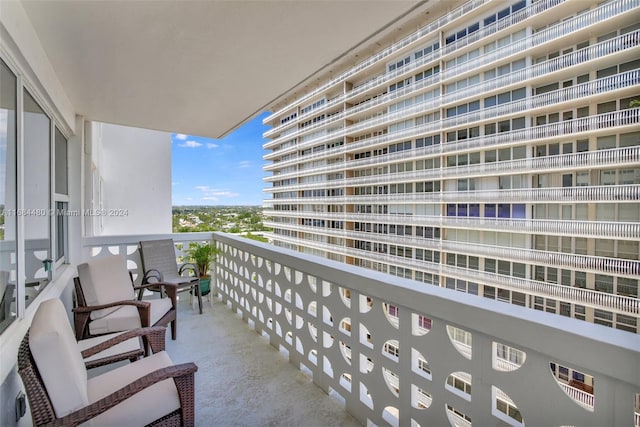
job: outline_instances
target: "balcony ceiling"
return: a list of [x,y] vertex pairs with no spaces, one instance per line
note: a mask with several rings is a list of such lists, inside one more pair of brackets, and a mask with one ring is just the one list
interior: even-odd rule
[[319,70],[337,60],[361,42],[424,1],[407,0],[351,1],[300,0],[296,1],[109,1],[25,1],[23,5],[58,76],[77,112],[92,120],[211,137],[221,137],[261,111],[292,88]]

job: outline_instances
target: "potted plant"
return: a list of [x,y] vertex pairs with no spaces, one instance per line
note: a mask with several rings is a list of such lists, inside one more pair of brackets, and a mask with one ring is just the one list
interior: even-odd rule
[[185,250],[185,253],[188,257],[188,261],[196,265],[198,269],[199,274],[201,295],[207,295],[210,291],[210,283],[211,279],[209,273],[211,264],[215,261],[220,250],[210,243],[191,242],[188,249]]

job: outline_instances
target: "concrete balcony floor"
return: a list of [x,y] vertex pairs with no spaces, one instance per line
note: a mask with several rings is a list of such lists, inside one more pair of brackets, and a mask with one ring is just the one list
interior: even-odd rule
[[298,426],[311,427],[346,426],[360,426],[359,422],[346,412],[341,402],[325,393],[312,382],[310,378],[290,364],[285,356],[279,352],[222,303],[215,301],[212,308],[209,301],[203,299],[203,315],[198,314],[197,306],[191,309],[187,294],[181,294],[178,315],[178,335],[176,341],[172,341],[167,331],[167,351],[175,363],[193,361],[200,367],[196,375],[196,426]]

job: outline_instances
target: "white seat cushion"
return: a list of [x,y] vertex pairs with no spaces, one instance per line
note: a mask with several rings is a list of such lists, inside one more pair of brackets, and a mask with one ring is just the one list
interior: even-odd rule
[[[90,335],[96,335],[128,330],[141,327],[140,319],[138,309],[133,306],[121,306],[111,313],[89,323]],[[173,307],[170,298],[145,300],[151,303],[150,326],[152,326]]]
[[[85,363],[100,359],[134,351],[141,350],[142,348],[139,337],[134,337],[120,343],[89,357],[84,359]],[[78,348],[80,352],[106,341],[121,334],[122,333],[115,333],[91,338],[83,340],[77,342]]]
[[150,313],[151,321],[151,326],[155,325],[165,314],[173,308],[172,304],[171,299],[167,298],[162,298],[156,299],[145,300],[151,303],[151,315]]
[[[135,293],[131,281],[125,258],[120,255],[114,255],[92,260],[91,262],[78,265],[77,269],[85,300],[88,306],[100,305],[125,300],[131,300],[135,298]],[[91,313],[91,319],[96,319],[101,318],[115,311],[118,308],[110,308],[102,310],[97,310]]]
[[35,314],[30,328],[29,339],[29,346],[57,417],[64,416],[87,405],[89,401],[87,391],[87,374],[83,360],[79,350],[64,306],[59,299],[51,299],[41,302]]
[[[180,408],[179,396],[173,378],[158,383],[146,389],[91,420],[91,426],[143,426]],[[149,373],[173,364],[166,352],[160,352],[151,356],[100,375],[88,380],[88,390],[89,402],[93,403]]]

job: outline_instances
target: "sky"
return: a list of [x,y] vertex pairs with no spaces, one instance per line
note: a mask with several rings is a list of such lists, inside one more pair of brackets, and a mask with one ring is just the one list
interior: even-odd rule
[[261,167],[266,163],[261,157],[268,152],[261,149],[264,141],[261,134],[270,128],[261,122],[269,113],[265,112],[240,127],[222,139],[214,139],[182,134],[172,134],[172,206],[195,205],[262,205],[262,200],[268,198],[262,191],[266,186],[262,179],[266,176]]

